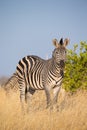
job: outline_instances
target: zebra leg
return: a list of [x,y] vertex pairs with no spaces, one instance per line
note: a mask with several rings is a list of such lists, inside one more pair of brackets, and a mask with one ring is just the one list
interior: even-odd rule
[[47,107],[45,108],[49,108],[51,105],[51,98],[50,93],[50,89],[46,87],[45,90],[47,101]]
[[27,105],[27,112],[29,112],[30,105],[30,101],[32,96],[35,92],[35,90],[32,90],[30,87],[26,94],[25,98]]
[[22,85],[20,87],[20,97],[21,107],[24,112],[25,110],[24,105],[25,107],[25,87],[26,86]]
[[57,109],[58,108],[57,103],[58,97],[59,91],[60,93],[61,86],[55,86],[55,88],[53,90],[53,100],[52,104],[54,109]]

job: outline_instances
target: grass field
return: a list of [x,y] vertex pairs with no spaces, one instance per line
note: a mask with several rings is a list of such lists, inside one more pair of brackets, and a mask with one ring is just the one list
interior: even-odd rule
[[30,103],[30,110],[28,114],[23,115],[21,110],[19,98],[19,92],[15,93],[11,92],[11,95],[7,97],[5,94],[4,90],[0,89],[0,130],[87,130],[87,92],[83,91],[79,91],[76,93],[72,95],[66,93],[66,96],[65,101],[63,105],[61,105],[62,101],[61,94],[59,97],[59,104],[60,108],[58,112],[45,109],[46,105],[46,100],[45,96],[44,91],[40,91],[36,92],[32,99]]

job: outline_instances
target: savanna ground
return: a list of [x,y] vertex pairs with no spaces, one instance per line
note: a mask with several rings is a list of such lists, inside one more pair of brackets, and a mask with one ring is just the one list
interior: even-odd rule
[[13,92],[7,97],[4,90],[2,89],[0,89],[0,130],[87,130],[87,92],[85,91],[79,91],[73,94],[67,93],[66,94],[64,101],[62,105],[63,98],[60,93],[58,105],[60,106],[59,109],[59,111],[52,111],[45,109],[46,105],[46,100],[44,91],[39,91],[34,94],[30,103],[30,110],[28,114],[22,114],[19,98],[19,92],[15,93]]

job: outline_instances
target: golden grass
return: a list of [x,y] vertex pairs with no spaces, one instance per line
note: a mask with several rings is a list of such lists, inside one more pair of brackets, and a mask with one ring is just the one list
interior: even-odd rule
[[72,96],[67,94],[65,100],[63,107],[62,108],[61,101],[61,96],[59,104],[60,106],[60,111],[57,112],[48,110],[45,109],[46,105],[46,101],[44,92],[42,91],[36,92],[32,99],[30,103],[30,112],[27,114],[23,115],[21,110],[19,98],[19,93],[11,93],[11,96],[7,97],[5,94],[4,90],[0,89],[0,130],[87,130],[87,92],[83,91],[78,92]]

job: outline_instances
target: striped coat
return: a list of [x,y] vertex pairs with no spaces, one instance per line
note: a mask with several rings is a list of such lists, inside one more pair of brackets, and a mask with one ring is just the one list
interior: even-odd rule
[[[69,40],[67,39],[64,40],[64,43],[62,38],[58,44],[58,42],[55,38],[53,41],[53,43],[55,46],[55,48],[52,54],[52,58],[45,60],[37,56],[32,56],[34,55],[27,56],[20,60],[17,66],[16,71],[16,72],[18,76],[18,80],[20,87],[20,98],[23,105],[24,100],[29,101],[29,100],[32,94],[33,95],[36,90],[42,90],[44,89],[46,94],[47,100],[47,107],[52,106],[52,105],[57,103],[57,98],[60,88],[61,88],[62,80],[64,76],[64,70],[66,58],[66,45],[68,44]],[[53,100],[51,100],[51,96],[50,91],[53,90],[53,91],[54,97],[53,95]]]

